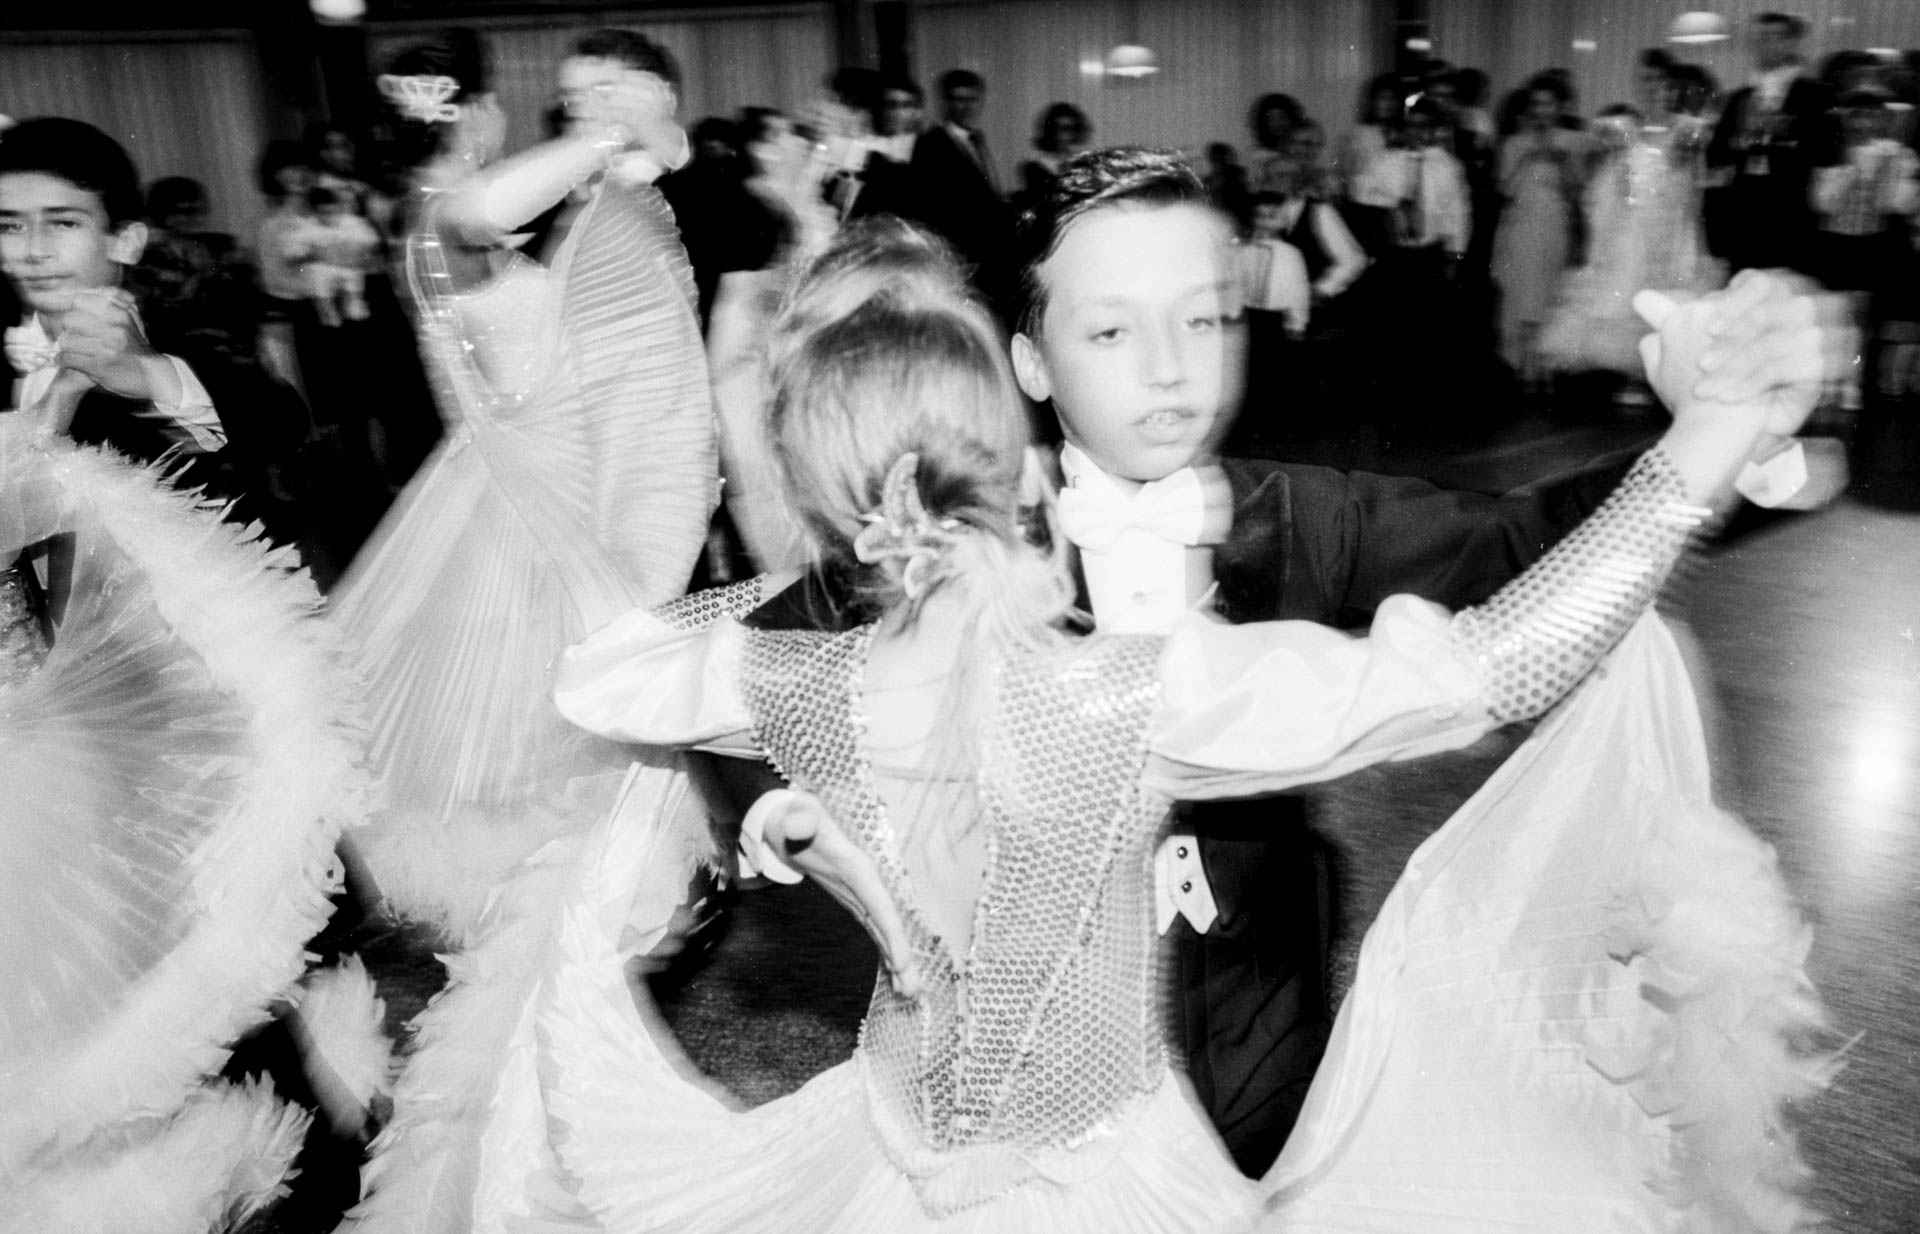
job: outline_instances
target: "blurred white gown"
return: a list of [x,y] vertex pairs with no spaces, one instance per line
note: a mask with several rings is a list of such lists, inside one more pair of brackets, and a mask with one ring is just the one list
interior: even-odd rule
[[[221,519],[219,508],[169,486],[158,472],[38,434],[24,411],[0,417],[0,564],[0,629],[0,1079],[0,1230],[168,1233],[227,1229],[279,1193],[308,1121],[264,1085],[212,1083],[235,1040],[261,1023],[306,970],[305,942],[325,923],[338,875],[334,844],[367,804],[357,712],[314,589],[290,554]],[[64,599],[37,613],[40,570]]]
[[456,287],[428,197],[424,227],[408,241],[423,344],[449,431],[334,595],[334,610],[367,695],[380,810],[357,842],[387,903],[402,914],[440,923],[455,940],[466,935],[507,871],[550,837],[579,833],[606,814],[632,756],[561,721],[548,701],[549,663],[561,648],[620,611],[680,595],[703,543],[716,496],[715,428],[689,269],[670,211],[656,188],[608,183],[585,205],[550,268],[494,253],[495,276],[474,291]]
[[1700,119],[1680,114],[1665,126],[1643,126],[1614,118],[1598,122],[1619,144],[1589,181],[1587,191],[1588,247],[1585,264],[1568,273],[1539,339],[1538,349],[1549,366],[1566,371],[1609,370],[1637,378],[1644,371],[1637,347],[1646,327],[1630,305],[1633,294],[1642,289],[1694,292],[1712,291],[1726,283],[1726,267],[1707,252],[1702,216],[1704,150],[1710,131]]
[[1529,1231],[1790,1231],[1809,1217],[1794,1192],[1804,1175],[1780,1106],[1820,1088],[1826,1066],[1792,1044],[1820,1015],[1803,970],[1808,938],[1764,844],[1711,804],[1697,709],[1670,635],[1651,617],[1413,859],[1365,942],[1358,977],[1295,1135],[1266,1179],[1240,1177],[1167,1060],[1157,1008],[1150,866],[1168,796],[1240,795],[1334,776],[1367,763],[1457,747],[1486,730],[1477,684],[1432,606],[1393,600],[1365,642],[1302,623],[1222,628],[1196,619],[1168,639],[1100,639],[1064,667],[1008,669],[987,757],[1019,759],[1021,789],[992,806],[978,917],[960,955],[935,931],[905,854],[926,820],[890,819],[874,788],[860,678],[870,632],[749,632],[730,619],[761,599],[752,586],[690,597],[660,619],[634,612],[569,653],[557,694],[566,713],[598,732],[661,744],[761,744],[869,850],[902,911],[924,986],[909,1000],[880,976],[857,1054],[790,1095],[742,1113],[687,1072],[624,963],[660,936],[685,881],[684,784],[667,763],[637,773],[627,797],[577,852],[531,864],[500,918],[516,920],[468,955],[416,1062],[414,1117],[397,1116],[376,1166],[372,1228],[401,1230],[956,1231]]

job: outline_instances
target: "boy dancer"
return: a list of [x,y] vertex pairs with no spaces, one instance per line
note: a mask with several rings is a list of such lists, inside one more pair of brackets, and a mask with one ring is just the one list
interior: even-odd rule
[[68,433],[77,443],[107,446],[146,463],[173,451],[197,456],[220,449],[226,438],[207,391],[184,361],[157,353],[148,342],[131,293],[122,288],[126,269],[138,261],[147,241],[138,176],[126,152],[104,132],[81,122],[58,117],[26,120],[0,134],[0,266],[22,305],[22,321],[6,330],[6,355],[17,373],[12,406],[25,409],[49,397],[68,405]]
[[[1230,231],[1191,172],[1168,155],[1115,149],[1078,159],[1022,224],[1022,305],[1012,346],[1016,374],[1029,397],[1052,405],[1063,428],[1061,522],[1076,547],[1084,595],[1100,629],[1155,631],[1210,594],[1227,621],[1303,619],[1344,626],[1363,625],[1388,594],[1411,593],[1456,608],[1482,601],[1579,522],[1619,482],[1628,460],[1606,461],[1568,479],[1502,498],[1444,491],[1426,483],[1258,460],[1214,459],[1215,446],[1239,405],[1245,346],[1234,289]],[[1286,1141],[1332,1023],[1324,989],[1325,927],[1320,881],[1296,798],[1204,806],[1162,848],[1157,875],[1163,922],[1175,925],[1180,1007],[1194,1085],[1239,1165],[1251,1176],[1263,1172]],[[1794,374],[1818,379],[1826,344],[1808,305],[1789,306],[1782,286],[1749,284],[1728,296],[1727,313],[1750,309],[1752,317],[1727,337],[1742,347],[1718,372],[1746,372],[1772,354],[1797,364]],[[1669,406],[1696,392],[1660,390]]]

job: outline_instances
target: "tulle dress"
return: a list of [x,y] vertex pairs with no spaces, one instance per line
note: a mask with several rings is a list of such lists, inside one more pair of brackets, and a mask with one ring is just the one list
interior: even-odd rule
[[316,592],[288,553],[219,518],[222,510],[109,453],[45,437],[25,412],[0,417],[0,563],[0,664],[0,831],[7,855],[0,868],[0,1230],[163,1233],[227,1228],[280,1193],[308,1120],[263,1085],[213,1082],[234,1040],[262,1022],[306,970],[305,943],[325,922],[339,877],[334,844],[367,806],[361,730]]
[[1710,804],[1697,710],[1668,632],[1651,616],[1468,806],[1418,851],[1366,941],[1359,974],[1295,1137],[1265,1179],[1239,1175],[1168,1060],[1152,919],[1151,856],[1172,797],[1240,796],[1336,776],[1371,762],[1456,748],[1488,730],[1478,673],[1436,608],[1405,597],[1389,601],[1365,641],[1301,622],[1230,627],[1193,617],[1166,638],[1106,636],[1062,657],[1013,658],[1000,675],[985,751],[1015,787],[981,805],[988,842],[972,936],[957,954],[940,935],[905,857],[909,820],[891,818],[877,788],[862,675],[872,627],[837,634],[746,630],[733,619],[763,598],[754,583],[622,618],[567,654],[555,694],[564,712],[600,733],[654,744],[763,749],[792,780],[816,792],[876,862],[905,920],[924,985],[909,999],[881,974],[855,1056],[788,1096],[742,1112],[688,1070],[623,965],[662,934],[691,855],[683,785],[667,761],[636,774],[624,803],[563,863],[535,863],[441,1005],[374,1168],[367,1229],[775,1231],[1380,1231],[1791,1230],[1808,1216],[1792,1190],[1803,1178],[1779,1105],[1820,1087],[1824,1066],[1786,1044],[1820,1015],[1802,970],[1807,938],[1764,844]]
[[1643,372],[1637,343],[1647,331],[1630,304],[1635,292],[1644,289],[1708,292],[1725,284],[1725,267],[1707,252],[1701,213],[1704,152],[1710,129],[1698,118],[1681,115],[1662,126],[1642,126],[1610,121],[1617,146],[1589,181],[1586,197],[1588,242],[1586,262],[1567,276],[1537,344],[1544,362],[1562,371],[1606,370],[1637,377]]
[[494,251],[492,278],[464,291],[450,274],[457,240],[437,235],[435,199],[429,195],[407,250],[426,356],[450,430],[336,592],[334,611],[367,696],[381,809],[357,842],[389,907],[464,936],[507,870],[554,835],[578,834],[607,812],[632,757],[625,751],[565,724],[547,702],[550,660],[566,644],[633,604],[657,604],[683,593],[717,498],[714,417],[694,307],[695,287],[668,208],[656,188],[608,181],[583,209],[550,268]]

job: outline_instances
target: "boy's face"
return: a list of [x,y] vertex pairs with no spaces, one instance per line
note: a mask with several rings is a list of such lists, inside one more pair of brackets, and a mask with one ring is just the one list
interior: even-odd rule
[[1263,236],[1273,236],[1281,230],[1283,223],[1283,206],[1271,203],[1261,203],[1254,207],[1251,223],[1254,232]]
[[48,174],[19,172],[0,175],[0,267],[29,310],[57,316],[69,311],[76,291],[118,285],[121,265],[137,261],[145,241],[145,227],[135,222],[114,230],[99,194]]
[[1048,299],[1038,337],[1015,335],[1012,354],[1021,386],[1032,399],[1052,402],[1068,439],[1113,476],[1144,482],[1161,478],[1210,453],[1237,410],[1243,389],[1245,346],[1228,224],[1204,205],[1185,205],[1097,209],[1070,224],[1057,249],[1040,268]]

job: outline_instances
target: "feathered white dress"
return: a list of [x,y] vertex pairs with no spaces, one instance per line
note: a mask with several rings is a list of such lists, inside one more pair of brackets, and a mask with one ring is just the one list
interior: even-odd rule
[[[0,562],[15,563],[0,576],[0,838],[0,1185],[0,1230],[171,1233],[225,1228],[279,1194],[308,1120],[262,1085],[211,1083],[233,1043],[293,993],[338,881],[335,842],[367,804],[358,715],[312,586],[288,553],[221,519],[219,509],[108,453],[44,438],[20,412],[0,419]],[[38,601],[43,576],[54,602]]]
[[1726,269],[1706,250],[1701,201],[1707,127],[1695,117],[1677,116],[1666,126],[1641,126],[1617,120],[1602,121],[1602,130],[1615,136],[1617,147],[1595,172],[1586,189],[1588,241],[1585,264],[1567,272],[1537,342],[1541,357],[1553,368],[1565,371],[1609,370],[1637,378],[1643,370],[1637,347],[1646,330],[1630,302],[1641,288],[1703,293],[1725,285]]
[[[443,1000],[373,1171],[368,1230],[955,1231],[1790,1231],[1811,1220],[1794,1190],[1804,1177],[1781,1106],[1821,1087],[1826,1063],[1794,1052],[1820,1013],[1803,971],[1808,938],[1764,845],[1710,802],[1698,713],[1669,634],[1651,617],[1414,859],[1374,927],[1298,1130],[1266,1179],[1244,1180],[1218,1145],[1161,1047],[1153,979],[1149,858],[1167,796],[1243,795],[1458,745],[1486,730],[1476,678],[1430,607],[1399,599],[1359,643],[1315,626],[1186,626],[1165,641],[1102,639],[1055,672],[1012,671],[1000,685],[1006,742],[988,746],[1036,775],[984,825],[993,839],[972,940],[957,958],[932,929],[901,857],[902,834],[874,792],[860,677],[868,634],[769,633],[633,613],[568,655],[558,696],[567,715],[608,734],[663,744],[759,743],[825,802],[882,869],[911,934],[924,990],[903,999],[882,975],[857,1054],[791,1095],[743,1113],[692,1077],[623,967],[663,929],[687,861],[683,785],[666,762],[645,771],[576,857],[530,868]],[[705,619],[753,606],[747,592],[689,598]],[[410,1171],[435,1179],[434,1193],[399,1204]]]
[[464,936],[509,869],[555,835],[578,835],[610,809],[631,755],[560,720],[548,702],[549,663],[562,647],[633,604],[656,604],[683,593],[717,498],[714,421],[688,266],[670,212],[656,189],[608,182],[581,212],[550,269],[500,253],[495,277],[469,292],[452,291],[430,198],[423,228],[408,241],[424,347],[449,432],[335,593],[334,610],[367,698],[380,809],[357,842],[389,906]]

